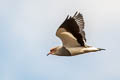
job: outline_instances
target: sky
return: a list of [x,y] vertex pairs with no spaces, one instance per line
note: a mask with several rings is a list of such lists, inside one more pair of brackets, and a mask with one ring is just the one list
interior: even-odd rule
[[[119,44],[120,39],[119,35],[120,35],[120,9],[119,0],[0,0],[0,80],[120,80],[120,54],[119,48],[120,42]],[[64,20],[68,14],[72,16],[77,10],[83,15],[85,23],[85,29],[87,41],[87,44],[100,48],[104,48],[107,50],[94,53],[89,53],[81,55],[69,57],[63,57],[51,55],[50,56],[46,56],[50,49],[51,48],[62,44],[59,38],[55,36],[56,31],[59,26]]]

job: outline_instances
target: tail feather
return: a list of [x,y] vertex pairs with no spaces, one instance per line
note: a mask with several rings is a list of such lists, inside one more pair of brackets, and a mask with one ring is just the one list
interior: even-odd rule
[[99,48],[98,49],[99,51],[104,50],[105,50],[107,49]]

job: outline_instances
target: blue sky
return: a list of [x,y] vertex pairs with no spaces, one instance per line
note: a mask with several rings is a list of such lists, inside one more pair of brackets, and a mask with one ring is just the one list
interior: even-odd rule
[[[120,40],[119,36],[120,32],[120,14],[119,6],[120,1],[116,0],[1,0],[0,3],[0,80],[120,80],[120,60],[119,56],[120,56],[119,50]],[[64,20],[68,14],[73,15],[76,11],[80,11],[83,14],[85,22],[85,28],[87,40],[87,44],[97,47],[106,49],[106,51],[96,52],[98,53],[91,53],[70,57],[65,57],[53,56],[51,55],[47,57],[46,55],[49,51],[49,49],[53,47],[61,44],[61,42],[55,35],[56,30],[59,26]]]

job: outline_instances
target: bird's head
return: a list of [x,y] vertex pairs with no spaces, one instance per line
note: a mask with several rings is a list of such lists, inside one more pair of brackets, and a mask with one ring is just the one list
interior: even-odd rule
[[56,47],[51,49],[50,50],[50,51],[47,55],[47,56],[51,54],[54,55],[56,54],[54,53],[56,53],[58,48]]

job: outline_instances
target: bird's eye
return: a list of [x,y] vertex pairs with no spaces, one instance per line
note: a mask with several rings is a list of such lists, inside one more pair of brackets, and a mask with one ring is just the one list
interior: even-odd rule
[[50,52],[54,51],[54,49],[51,49]]
[[50,50],[50,52],[54,51],[52,50],[54,49]]

